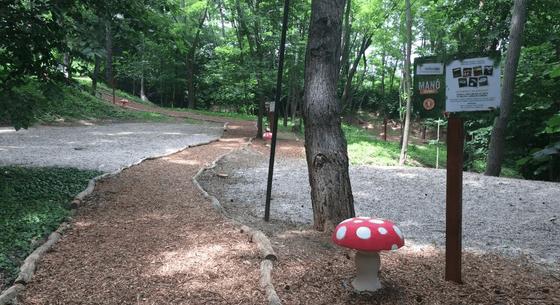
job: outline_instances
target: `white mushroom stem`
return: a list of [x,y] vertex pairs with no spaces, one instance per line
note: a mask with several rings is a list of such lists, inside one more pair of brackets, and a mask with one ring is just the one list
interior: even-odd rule
[[352,285],[354,289],[360,292],[365,291],[374,292],[382,287],[378,277],[380,266],[380,257],[378,252],[369,252],[357,251],[355,257],[355,261],[357,272],[356,278],[352,280]]

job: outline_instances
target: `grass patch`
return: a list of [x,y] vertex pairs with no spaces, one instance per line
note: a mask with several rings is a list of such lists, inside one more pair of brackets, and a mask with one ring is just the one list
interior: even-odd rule
[[[125,91],[119,89],[115,89],[115,94],[119,97],[123,97],[134,102],[151,106],[156,106],[155,104],[149,101],[144,101],[139,97],[131,94]],[[89,92],[91,89],[91,82],[92,84],[91,78],[85,76],[83,77],[74,77],[73,79],[79,83],[83,88],[83,90]],[[98,81],[97,86],[98,90],[101,90],[106,92],[112,94],[112,89],[103,82]]]
[[[393,142],[386,142],[378,139],[360,128],[344,124],[343,129],[348,145],[348,151],[350,163],[354,165],[370,165],[393,166],[398,164],[400,153],[400,148],[399,143]],[[436,145],[420,145],[410,144],[408,151],[408,159],[405,165],[414,166],[418,166],[435,167],[436,163]],[[439,166],[444,168],[447,156],[445,147],[440,144],[440,151]]]
[[31,100],[34,106],[33,113],[33,122],[46,123],[50,123],[63,121],[94,120],[146,121],[155,122],[167,121],[171,119],[163,114],[132,111],[128,111],[116,106],[105,102],[89,94],[78,86],[58,85],[53,85],[46,96],[41,89],[37,80],[30,79],[22,86],[15,89],[17,96],[23,100]]
[[87,171],[68,168],[30,168],[11,166],[7,167],[0,167],[0,190],[2,194],[0,198],[0,246],[0,271],[8,282],[14,279],[23,260],[33,249],[35,244],[57,228],[60,223],[69,213],[69,201],[78,193],[87,187],[88,180],[102,173],[95,171]]
[[180,108],[175,108],[172,110],[189,112],[191,113],[203,115],[219,117],[224,117],[231,118],[239,120],[252,121],[257,119],[257,116],[253,115],[246,114],[234,112],[217,112],[205,110],[199,110]]

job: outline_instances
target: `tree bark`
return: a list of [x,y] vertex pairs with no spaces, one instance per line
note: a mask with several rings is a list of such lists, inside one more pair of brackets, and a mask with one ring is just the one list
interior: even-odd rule
[[72,80],[72,60],[71,56],[69,52],[65,52],[63,56],[63,64],[65,68],[65,73],[66,81],[68,82]]
[[503,81],[501,94],[502,98],[500,106],[500,115],[495,119],[491,137],[485,175],[490,176],[499,176],[501,171],[504,155],[505,140],[507,127],[512,108],[515,85],[516,74],[519,60],[522,43],[522,36],[526,19],[527,12],[527,8],[529,0],[514,0],[509,39],[509,43],[505,65]]
[[405,84],[404,84],[406,95],[406,110],[404,127],[403,131],[401,151],[399,161],[399,165],[404,165],[407,157],[408,141],[410,130],[411,102],[412,96],[411,87],[411,77],[410,73],[411,63],[411,56],[412,34],[412,17],[410,0],[406,0],[406,28],[407,41],[404,72],[405,76]]
[[340,77],[343,81],[348,75],[350,65],[349,61],[350,55],[350,44],[351,25],[350,21],[351,9],[352,3],[351,5],[351,0],[347,0],[344,17],[343,35],[342,44],[342,53]]
[[389,92],[393,92],[393,88],[394,80],[395,76],[399,61],[399,59],[397,58],[394,66],[393,67],[390,78],[389,85]]
[[342,220],[355,216],[352,192],[348,170],[347,144],[341,128],[341,106],[337,99],[337,86],[340,61],[342,16],[344,9],[345,0],[313,0],[308,40],[305,71],[304,107],[305,127],[305,143],[314,218],[314,227],[318,230],[323,230],[331,228]]
[[92,83],[91,94],[95,96],[97,89],[97,84],[99,76],[100,64],[100,60],[99,56],[95,55],[94,58],[94,68],[92,76]]
[[106,50],[106,59],[105,76],[105,80],[108,85],[113,85],[113,52],[112,31],[111,20],[106,20],[105,23],[106,35],[105,40],[106,46],[105,44]]
[[187,92],[188,108],[194,109],[196,104],[196,95],[194,81],[195,76],[194,73],[194,65],[196,53],[198,46],[200,38],[200,33],[207,17],[208,5],[207,5],[202,15],[199,19],[199,21],[195,36],[192,44],[187,55],[186,61],[187,79]]
[[105,21],[106,33],[106,62],[106,80],[107,84],[111,87],[112,91],[112,103],[114,104],[116,103],[115,84],[113,69],[113,37],[111,21],[111,17],[107,17],[109,18]]
[[372,35],[366,34],[362,39],[362,41],[356,57],[348,74],[341,99],[341,103],[343,107],[347,107],[348,105],[349,96],[352,94],[352,81],[360,61],[364,53],[371,43]]
[[386,55],[385,51],[383,51],[382,56],[381,76],[381,95],[384,96],[385,96],[385,79],[386,61]]

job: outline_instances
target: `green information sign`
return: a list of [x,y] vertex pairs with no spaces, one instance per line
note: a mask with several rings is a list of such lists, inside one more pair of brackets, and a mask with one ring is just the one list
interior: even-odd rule
[[437,57],[421,57],[415,59],[414,66],[414,73],[413,96],[414,109],[419,112],[420,116],[424,118],[439,118],[445,110],[445,102],[446,98],[445,91],[445,70],[444,59]]

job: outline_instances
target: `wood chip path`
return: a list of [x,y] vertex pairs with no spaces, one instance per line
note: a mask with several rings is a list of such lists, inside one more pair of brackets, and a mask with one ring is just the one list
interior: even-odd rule
[[260,260],[255,246],[247,241],[247,237],[232,223],[215,211],[194,185],[191,178],[201,167],[206,166],[219,156],[240,146],[255,133],[252,122],[230,124],[221,141],[188,149],[168,157],[144,162],[124,171],[116,177],[99,182],[94,191],[82,204],[72,222],[72,226],[50,252],[45,255],[32,281],[18,299],[21,304],[263,304],[266,300],[258,284]]

